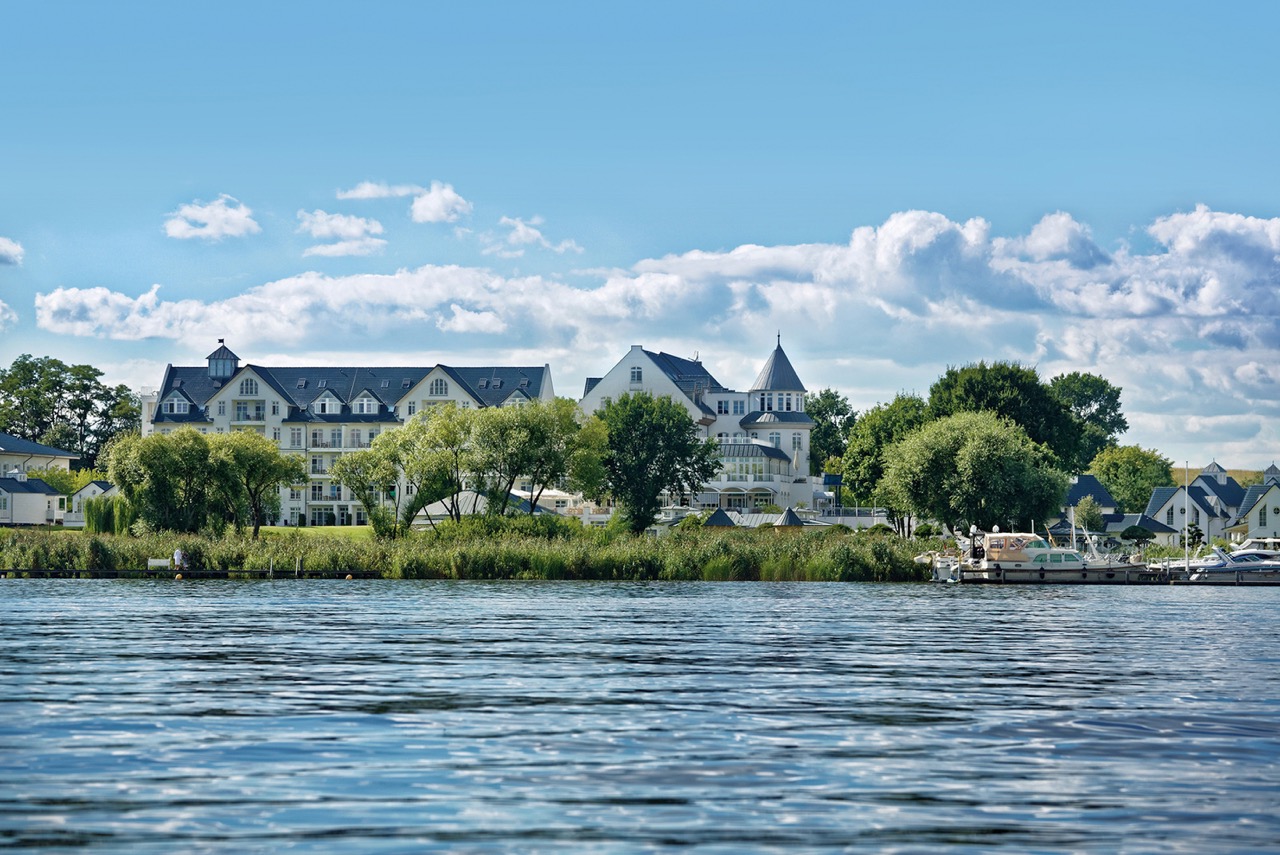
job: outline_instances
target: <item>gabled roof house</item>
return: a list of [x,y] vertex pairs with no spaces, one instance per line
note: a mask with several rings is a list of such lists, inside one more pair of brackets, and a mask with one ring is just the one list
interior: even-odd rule
[[704,485],[695,502],[700,508],[745,511],[770,504],[785,508],[812,504],[815,493],[808,480],[810,437],[814,422],[804,410],[805,387],[781,346],[780,337],[748,392],[736,391],[719,382],[698,358],[689,359],[634,346],[606,375],[587,379],[580,405],[584,413],[594,412],[624,394],[642,392],[680,402],[705,437],[717,440],[722,470]]
[[450,402],[464,408],[519,406],[534,400],[550,400],[555,396],[549,366],[269,366],[242,362],[220,339],[218,348],[207,356],[205,366],[167,366],[159,389],[144,398],[143,433],[167,432],[186,425],[208,433],[253,429],[275,440],[283,451],[298,453],[309,461],[310,482],[281,490],[282,520],[290,524],[341,524],[365,522],[363,509],[350,492],[330,479],[331,464],[343,453],[368,447],[376,435],[435,405]]

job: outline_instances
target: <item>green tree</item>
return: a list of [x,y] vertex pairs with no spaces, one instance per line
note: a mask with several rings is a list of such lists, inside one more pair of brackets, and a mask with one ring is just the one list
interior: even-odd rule
[[936,419],[960,413],[990,411],[1019,425],[1032,441],[1046,446],[1056,457],[1059,466],[1068,467],[1074,462],[1080,442],[1080,429],[1069,409],[1054,396],[1033,369],[1009,362],[979,363],[957,368],[949,368],[930,389],[929,404],[930,415]]
[[683,495],[696,491],[719,470],[715,441],[704,440],[684,407],[667,397],[655,398],[650,393],[625,394],[606,403],[600,414],[608,432],[608,451],[604,460],[607,489],[621,505],[621,512],[630,531],[635,534],[641,534],[658,516],[662,491]]
[[227,499],[239,495],[235,484],[228,481],[232,473],[228,467],[213,459],[208,438],[188,426],[167,434],[154,434],[144,438],[132,433],[112,444],[108,466],[109,476],[137,511],[139,519],[153,529],[195,533],[206,527],[218,529],[224,525],[228,514]]
[[915,514],[966,529],[970,523],[989,530],[993,525],[1029,524],[1032,519],[1043,519],[1060,508],[1067,489],[1068,477],[1053,467],[1053,456],[1042,446],[1032,441],[1019,426],[989,411],[973,413],[961,413],[932,422],[887,450],[883,488],[897,504]]
[[276,443],[255,431],[233,431],[225,434],[217,434],[210,438],[210,460],[216,466],[226,466],[226,477],[221,478],[221,483],[235,485],[235,507],[245,507],[253,538],[257,538],[270,510],[278,508],[280,487],[304,483],[307,479],[307,469],[300,455],[282,453]]
[[526,406],[516,407],[492,407],[477,411],[473,425],[473,469],[472,474],[482,486],[487,499],[487,514],[505,516],[510,506],[511,492],[520,476],[530,471],[533,465],[535,441],[532,428],[533,420],[525,414]]
[[1083,496],[1074,507],[1074,521],[1075,525],[1089,532],[1101,532],[1105,525],[1104,517],[1100,504],[1091,496]]
[[1155,487],[1172,485],[1172,462],[1154,450],[1148,450],[1136,445],[1103,448],[1091,462],[1089,470],[1108,491],[1117,502],[1121,511],[1128,513],[1140,513],[1146,508]]
[[929,419],[927,406],[919,396],[901,393],[889,404],[878,404],[855,419],[848,433],[846,449],[843,460],[843,488],[859,504],[868,504],[884,474],[884,451],[923,426]]
[[137,429],[140,423],[140,407],[137,397],[125,386],[108,387],[101,383],[102,372],[88,365],[68,365],[54,358],[22,354],[6,369],[0,369],[0,430],[19,437],[74,452],[80,456],[80,465],[90,468],[97,467],[102,450],[112,437]]
[[547,487],[566,484],[572,472],[575,457],[579,452],[579,439],[584,421],[576,402],[565,398],[557,398],[550,401],[534,401],[520,408],[528,425],[532,446],[528,469],[524,474],[531,484],[530,514],[535,512],[541,496]]
[[362,505],[376,536],[394,538],[400,533],[398,507],[389,509],[383,504],[384,497],[391,496],[391,502],[398,503],[401,497],[396,488],[400,473],[395,456],[395,438],[385,442],[384,437],[397,432],[398,428],[385,431],[376,438],[370,448],[347,453],[338,458],[330,468],[330,474],[336,482],[347,488]]
[[1122,540],[1134,542],[1140,550],[1149,542],[1154,540],[1155,535],[1150,530],[1138,525],[1131,525],[1119,534]]
[[821,392],[805,394],[805,412],[815,421],[810,437],[810,475],[821,474],[823,464],[831,457],[843,457],[845,451],[848,426],[852,423],[853,412],[847,398],[833,389],[825,388]]
[[1076,472],[1085,468],[1103,448],[1115,445],[1118,437],[1128,429],[1128,423],[1121,410],[1121,389],[1100,376],[1081,372],[1055,376],[1048,385],[1052,395],[1068,409],[1078,424],[1079,442],[1070,464],[1070,471]]
[[608,454],[608,431],[603,419],[594,414],[585,418],[574,440],[572,452],[570,456],[567,483],[568,488],[593,501],[602,501],[607,493],[608,477],[604,462]]

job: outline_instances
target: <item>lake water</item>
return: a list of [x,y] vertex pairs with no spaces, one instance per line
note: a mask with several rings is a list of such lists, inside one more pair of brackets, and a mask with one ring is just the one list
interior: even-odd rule
[[1226,852],[1280,850],[1280,589],[1168,587],[971,587],[922,585],[483,583],[364,581],[189,582],[0,580],[0,846],[127,852],[642,852],[685,846],[708,852],[786,851]]

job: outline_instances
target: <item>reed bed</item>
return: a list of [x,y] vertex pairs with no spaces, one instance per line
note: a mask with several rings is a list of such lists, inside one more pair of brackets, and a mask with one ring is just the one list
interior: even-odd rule
[[279,573],[372,573],[388,578],[451,579],[761,581],[833,581],[904,582],[927,580],[927,568],[912,561],[922,544],[888,535],[841,531],[709,530],[674,531],[665,537],[634,537],[620,532],[584,529],[559,522],[468,521],[396,540],[364,540],[293,533],[254,540],[242,535],[209,536],[149,533],[138,536],[33,530],[0,530],[0,572],[10,575],[43,570],[94,572],[144,570],[149,559],[166,558],[181,548],[191,570],[262,571],[272,568]]

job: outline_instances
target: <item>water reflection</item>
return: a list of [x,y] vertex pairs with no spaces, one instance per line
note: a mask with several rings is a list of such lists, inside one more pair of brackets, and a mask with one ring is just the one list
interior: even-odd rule
[[989,849],[1192,851],[1269,849],[1280,837],[1276,765],[1280,740],[1274,591],[1260,589],[1122,588],[1041,589],[850,585],[324,582],[4,581],[0,591],[0,844],[137,851],[391,851],[644,851],[689,844],[712,851]]

